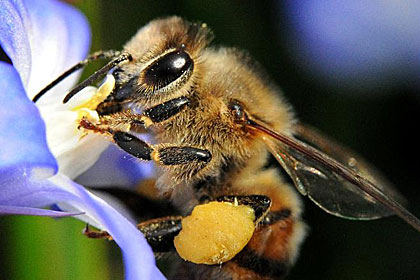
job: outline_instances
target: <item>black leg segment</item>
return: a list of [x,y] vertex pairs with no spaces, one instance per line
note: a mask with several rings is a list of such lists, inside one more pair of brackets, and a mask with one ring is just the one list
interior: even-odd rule
[[151,153],[153,152],[153,148],[148,144],[140,139],[134,136],[124,132],[115,132],[113,136],[113,138],[116,144],[125,151],[130,154],[138,158],[145,160],[151,160]]
[[144,115],[150,119],[153,123],[158,123],[168,119],[173,116],[180,112],[181,110],[189,104],[189,99],[186,97],[179,97],[155,106],[144,111]]
[[262,195],[249,195],[241,196],[231,195],[226,196],[217,197],[216,201],[221,202],[227,202],[240,205],[244,205],[249,206],[254,210],[255,218],[255,222],[259,223],[258,222],[267,215],[270,209],[271,205],[271,200],[268,196]]
[[[169,252],[175,250],[174,243],[173,243],[175,236],[177,236],[181,230],[182,226],[181,222],[182,218],[181,216],[170,216],[149,220],[141,223],[136,226],[144,235],[148,243],[152,248],[155,253],[159,253]],[[112,240],[112,236],[108,232],[104,231],[99,231],[91,230],[87,224],[83,232],[85,236],[89,238],[98,239],[105,239]]]
[[158,150],[159,163],[160,162],[165,165],[176,165],[188,163],[196,161],[199,161],[208,163],[212,157],[210,152],[206,150],[190,147],[165,147]]
[[163,165],[180,165],[198,161],[207,163],[212,159],[211,154],[209,151],[202,149],[190,147],[165,147],[153,149],[153,146],[134,136],[128,133],[119,131],[117,132],[112,132],[115,143],[126,152],[140,159],[150,161],[148,160],[153,160]]
[[181,222],[182,216],[175,216],[173,217],[165,217],[151,220],[138,224],[138,228],[144,235],[149,244],[152,248],[154,252],[168,252],[174,250],[174,238],[178,235],[182,228]]

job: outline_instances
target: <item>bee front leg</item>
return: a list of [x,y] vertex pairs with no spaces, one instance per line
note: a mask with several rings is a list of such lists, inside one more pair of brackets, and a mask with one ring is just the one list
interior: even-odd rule
[[143,114],[143,119],[146,127],[152,124],[159,123],[169,119],[177,114],[185,108],[190,102],[188,98],[184,96],[180,96],[182,97],[175,98],[145,110]]
[[[129,110],[120,111],[107,115],[101,115],[101,123],[106,125],[112,129],[128,132],[133,131],[140,133],[145,133],[147,128],[149,127],[167,120],[179,113],[189,104],[189,98],[182,96],[157,105],[147,109],[141,114],[136,113]],[[112,102],[100,104],[100,111],[105,111],[107,107],[121,107],[120,103]]]

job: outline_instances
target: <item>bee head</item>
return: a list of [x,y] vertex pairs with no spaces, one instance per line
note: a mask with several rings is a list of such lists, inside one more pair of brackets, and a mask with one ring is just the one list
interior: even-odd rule
[[120,66],[114,70],[117,86],[112,98],[117,101],[131,100],[146,106],[154,105],[181,96],[188,96],[197,82],[201,72],[202,64],[200,60],[202,51],[212,39],[212,34],[205,24],[188,22],[178,17],[170,17],[153,21],[139,30],[137,34],[125,45],[124,51],[132,55],[134,61]]

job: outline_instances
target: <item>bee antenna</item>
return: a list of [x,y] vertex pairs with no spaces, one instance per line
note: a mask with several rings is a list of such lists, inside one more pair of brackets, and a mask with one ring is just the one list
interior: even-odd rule
[[99,51],[92,54],[88,56],[85,60],[81,61],[66,71],[58,77],[43,89],[35,95],[32,101],[35,103],[48,91],[59,83],[67,77],[73,73],[91,62],[92,62],[99,59],[108,59],[118,57],[122,55],[120,51],[110,50],[106,50],[108,51]]
[[87,86],[91,85],[91,84],[101,76],[107,73],[107,72],[121,63],[127,61],[132,61],[132,57],[130,53],[123,52],[117,57],[108,63],[85,80],[84,81],[80,83],[67,94],[63,100],[64,105],[66,103],[75,95],[81,90]]

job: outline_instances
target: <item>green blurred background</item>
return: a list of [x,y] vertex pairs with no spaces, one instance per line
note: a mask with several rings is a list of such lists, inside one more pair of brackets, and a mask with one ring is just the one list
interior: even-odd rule
[[[293,49],[287,48],[288,29],[285,12],[280,1],[155,1],[81,0],[71,2],[82,10],[90,21],[93,35],[92,51],[100,49],[119,49],[139,28],[154,18],[169,15],[179,15],[188,19],[204,21],[213,29],[216,36],[215,44],[234,46],[245,49],[266,68],[271,77],[281,86],[286,97],[294,107],[300,120],[311,124],[357,151],[384,172],[408,200],[412,211],[420,217],[420,198],[418,172],[419,164],[417,158],[418,146],[415,132],[419,126],[420,92],[407,86],[398,86],[376,96],[346,94],[347,89],[331,88],[307,73],[301,66],[297,66],[292,58]],[[297,263],[291,272],[289,279],[420,279],[420,234],[396,217],[369,222],[347,221],[328,215],[305,199],[305,219],[310,227],[309,235],[304,244]],[[0,279],[122,279],[121,257],[118,248],[111,242],[87,239],[81,234],[84,224],[72,218],[59,219],[26,217],[0,217]],[[86,71],[92,71],[93,67],[89,67]]]

